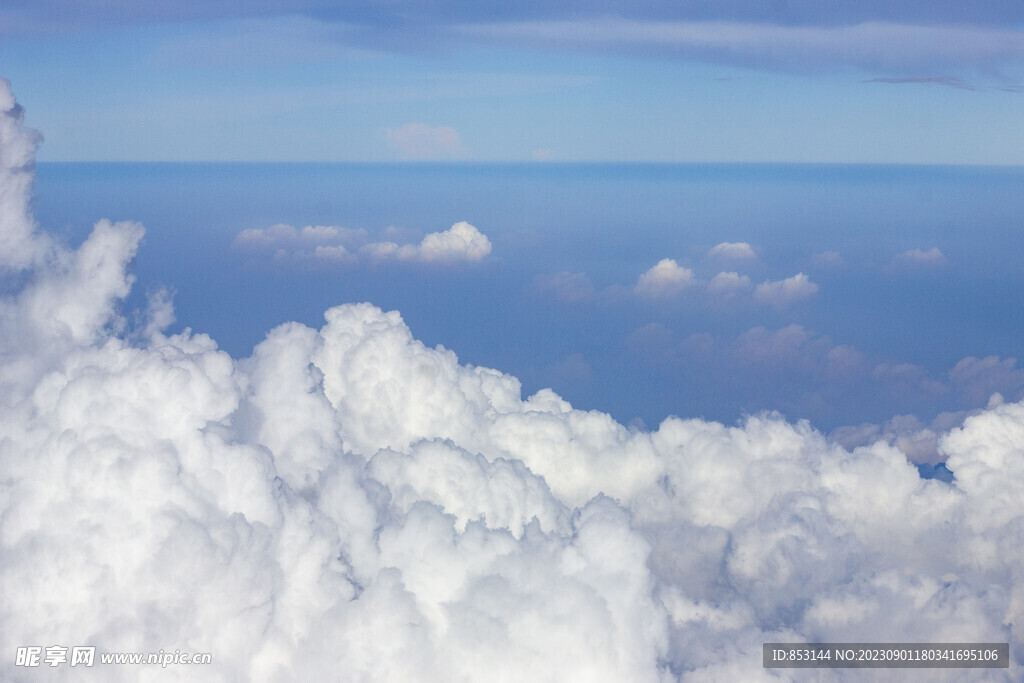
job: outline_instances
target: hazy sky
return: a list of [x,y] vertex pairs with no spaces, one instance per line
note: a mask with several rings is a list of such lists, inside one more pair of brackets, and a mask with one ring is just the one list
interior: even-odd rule
[[1024,94],[1024,7],[1018,2],[865,2],[847,3],[726,1],[717,3],[609,0],[563,6],[544,3],[398,2],[137,2],[6,0],[0,10],[0,63],[37,128],[47,133],[40,160],[387,160],[412,159],[527,160],[777,161],[1017,164],[1024,162],[1024,132],[1020,125]]

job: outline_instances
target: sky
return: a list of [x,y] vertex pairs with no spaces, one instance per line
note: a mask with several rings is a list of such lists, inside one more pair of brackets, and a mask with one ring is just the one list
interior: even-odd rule
[[614,0],[566,5],[525,1],[482,7],[470,2],[117,2],[8,0],[0,10],[0,62],[47,139],[40,160],[151,160],[390,161],[394,160],[800,162],[959,164],[1019,164],[1024,162],[1024,134],[1018,124],[1024,87],[1024,11],[1014,1],[960,2],[629,2]]
[[[8,680],[196,681],[261,680],[589,681],[864,680],[862,671],[763,669],[763,644],[776,642],[1005,644],[1009,653],[1002,669],[873,669],[872,681],[1013,681],[1024,664],[1024,575],[1024,403],[993,401],[932,435],[955,480],[922,477],[905,452],[884,438],[850,449],[804,422],[766,411],[729,424],[692,417],[669,417],[650,430],[622,424],[604,411],[576,409],[550,388],[526,394],[515,375],[462,361],[455,351],[419,341],[400,313],[363,302],[331,305],[314,326],[294,321],[274,326],[248,355],[233,357],[201,330],[176,329],[172,291],[146,287],[140,306],[129,303],[138,284],[133,263],[158,248],[140,221],[99,219],[79,242],[39,224],[33,209],[36,136],[5,80],[0,82],[0,648],[0,675]],[[418,237],[392,230],[377,235],[281,225],[248,229],[234,237],[242,246],[282,245],[281,260],[377,261],[382,267],[449,268],[487,263],[497,244],[471,224],[461,222]],[[676,259],[662,258],[627,288],[636,296],[668,296],[702,285]],[[751,296],[770,306],[815,295],[814,281],[797,275],[756,285]],[[709,248],[714,258],[750,259],[751,245],[725,241]],[[742,290],[738,275],[702,283],[719,294]],[[106,657],[153,653],[157,664],[117,665]],[[934,250],[905,251],[902,261],[936,262]],[[554,281],[565,295],[587,291],[578,278]],[[182,663],[181,655],[210,655],[209,663]]]
[[[538,3],[148,2],[5,0],[0,10],[0,672],[2,680],[189,681],[708,681],[865,680],[861,671],[764,669],[764,643],[1005,643],[1007,668],[871,671],[874,681],[1020,681],[1024,642],[1024,372],[1020,367],[1021,164],[1022,6],[1018,3],[602,2],[570,9]],[[210,654],[211,664],[106,664],[106,654]],[[383,164],[61,163],[69,161],[387,161]],[[869,162],[882,165],[637,164],[628,162]],[[96,650],[92,665],[72,659],[81,648]]]

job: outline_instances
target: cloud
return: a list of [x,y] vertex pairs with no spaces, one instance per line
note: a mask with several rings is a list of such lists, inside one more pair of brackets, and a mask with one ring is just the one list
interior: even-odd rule
[[893,268],[904,266],[940,267],[948,264],[948,260],[937,247],[932,247],[931,249],[923,250],[917,248],[903,252],[894,257],[892,264]]
[[[804,422],[792,424],[773,414],[750,416],[735,426],[671,416],[654,431],[627,428],[602,412],[577,410],[548,388],[524,399],[518,379],[497,370],[461,364],[454,352],[418,342],[399,314],[364,303],[333,306],[319,329],[290,322],[271,330],[249,358],[233,359],[203,333],[166,334],[169,302],[157,300],[145,330],[131,330],[118,313],[131,284],[130,264],[144,231],[137,223],[101,221],[78,250],[55,247],[0,302],[0,588],[0,652],[30,645],[89,645],[106,652],[210,651],[214,661],[200,675],[209,680],[324,680],[343,675],[352,680],[519,680],[586,681],[747,680],[760,677],[763,642],[1010,642],[1011,671],[1021,667],[1024,575],[1024,403],[998,403],[937,436],[937,448],[955,475],[955,486],[922,478],[900,450],[882,442],[848,451]],[[3,205],[4,240],[29,207],[16,197]],[[0,678],[20,681],[27,671],[11,655],[0,659]],[[174,664],[160,670],[160,680],[194,680],[196,671]],[[811,342],[796,328],[775,339],[781,350]],[[137,668],[106,667],[103,680],[138,680]],[[1,179],[13,178],[8,155],[0,155]],[[986,670],[981,679],[1005,680],[1005,671]]]
[[916,393],[933,396],[940,396],[945,394],[949,391],[948,387],[938,380],[934,379],[923,366],[909,363],[892,363],[885,362],[877,364],[873,371],[873,377],[892,391],[901,394]]
[[[488,238],[467,222],[458,222],[446,231],[427,234],[418,244],[410,243],[401,244],[391,241],[369,241],[369,235],[364,229],[352,229],[334,226],[307,226],[300,230],[285,224],[242,230],[232,243],[236,249],[257,253],[271,253],[276,260],[296,263],[341,264],[377,263],[391,261],[445,264],[464,262],[480,262],[490,254],[492,245]],[[398,229],[392,229],[384,234],[398,234]]]
[[752,286],[749,276],[741,275],[735,272],[720,272],[709,281],[707,289],[712,296],[728,299],[734,297],[738,294],[748,292]]
[[401,247],[398,253],[400,259],[424,262],[445,262],[462,261],[477,262],[483,260],[492,251],[492,246],[488,238],[467,222],[455,223],[449,230],[427,234],[418,246],[404,253]]
[[995,26],[896,23],[887,21],[829,22],[822,24],[785,25],[777,23],[718,20],[706,21],[645,20],[606,16],[601,18],[516,22],[465,25],[462,30],[467,34],[492,40],[526,41],[541,45],[558,45],[602,51],[612,50],[767,67],[795,67],[812,69],[825,64],[844,64],[883,70],[941,65],[980,67],[1008,64],[1019,66],[1024,60],[1024,33]]
[[770,330],[762,326],[755,327],[739,335],[733,343],[732,354],[734,360],[749,369],[754,368],[776,372],[782,369],[789,373],[801,373],[815,376],[815,385],[828,384],[834,389],[841,390],[840,384],[857,381],[864,377],[867,369],[865,355],[850,345],[835,345],[827,335],[820,335],[796,323],[776,330]]
[[397,0],[384,6],[370,0],[358,0],[339,5],[317,0],[260,0],[205,3],[198,0],[155,0],[143,4],[121,0],[99,3],[78,3],[69,7],[57,0],[8,0],[0,16],[4,32],[51,31],[142,23],[196,22],[214,20],[313,17],[320,21],[384,32],[390,26],[398,36],[410,28],[428,26],[441,34],[439,38],[452,39],[442,29],[454,24],[597,17],[699,22],[730,21],[741,23],[772,21],[791,26],[860,24],[866,22],[897,22],[932,26],[962,22],[969,25],[999,27],[1017,25],[1024,21],[1024,13],[1016,2],[976,2],[967,7],[954,7],[915,0],[895,4],[872,0],[838,6],[811,2],[794,2],[781,9],[751,0],[724,0],[710,5],[665,4],[656,0],[609,0],[592,9],[577,7],[571,11],[535,0],[519,0],[498,5],[470,3],[458,4]]
[[733,260],[738,260],[757,259],[756,254],[750,245],[744,242],[734,243],[723,242],[710,249],[708,253],[709,256]]
[[808,353],[808,343],[813,342],[817,346],[831,347],[827,338],[815,336],[812,332],[797,324],[792,324],[787,327],[772,331],[760,326],[751,329],[739,336],[736,341],[736,352],[739,359],[751,363],[769,363],[773,364],[784,363],[788,364],[798,360],[807,360],[823,353]]
[[907,73],[954,73],[959,70],[998,75],[1021,66],[1024,38],[1015,28],[1024,23],[1024,13],[1015,3],[996,0],[964,7],[924,2],[788,3],[783,7],[743,0],[703,3],[630,2],[619,0],[568,9],[530,0],[507,3],[371,2],[327,3],[317,0],[296,3],[279,0],[207,3],[193,1],[78,3],[72,6],[53,0],[9,0],[0,10],[0,35],[66,35],[73,32],[155,23],[164,25],[180,22],[205,26],[208,40],[194,41],[189,53],[203,58],[237,61],[239,53],[251,53],[264,62],[270,57],[269,43],[287,59],[344,59],[359,53],[423,53],[468,43],[582,50],[734,64],[750,67],[815,70],[838,65],[860,66],[889,77]]
[[[838,428],[831,433],[830,437],[850,450],[875,443],[880,441],[898,449],[905,454],[910,461],[918,465],[934,465],[945,462],[945,456],[939,452],[939,442],[942,435],[950,430],[962,427],[967,418],[982,413],[981,409],[972,411],[948,412],[939,414],[930,424],[925,425],[914,415],[897,415],[883,425],[865,424]],[[991,403],[989,408],[993,408],[1001,402]]]
[[401,160],[452,160],[466,158],[469,154],[469,149],[462,145],[458,132],[454,129],[446,126],[433,127],[418,123],[409,123],[396,128],[387,128],[386,135],[389,144]]
[[655,298],[671,296],[678,293],[682,290],[695,284],[695,279],[692,271],[679,265],[674,259],[662,259],[654,266],[640,276],[634,289],[637,294]]
[[24,112],[22,107],[17,103],[6,79],[0,78],[0,188],[4,190],[0,194],[0,269],[20,270],[28,267],[46,250],[46,238],[37,233],[35,224],[28,212],[29,201],[34,175],[34,158],[35,150],[41,138],[38,133],[22,126]]
[[804,273],[800,273],[780,281],[766,281],[758,285],[753,293],[756,301],[778,307],[783,307],[793,303],[805,300],[815,295],[818,290],[818,285],[810,280]]
[[974,404],[982,404],[995,394],[1014,400],[1020,399],[1024,386],[1024,370],[1016,368],[1016,358],[1003,359],[994,355],[983,358],[967,357],[959,361],[949,372],[949,377],[953,385]]

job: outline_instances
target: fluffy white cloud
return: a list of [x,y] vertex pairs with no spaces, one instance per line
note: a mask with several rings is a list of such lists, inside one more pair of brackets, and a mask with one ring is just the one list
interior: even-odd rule
[[387,141],[401,160],[445,160],[466,158],[470,151],[462,144],[458,132],[453,128],[446,126],[430,126],[419,123],[409,123],[396,128],[390,128],[386,130]]
[[474,262],[482,260],[491,252],[492,246],[488,238],[467,222],[455,223],[448,231],[427,234],[418,246],[407,251],[399,250],[399,259],[427,262],[468,261]]
[[754,292],[754,300],[774,306],[781,307],[810,298],[818,292],[818,285],[810,280],[808,276],[803,273],[799,273],[793,276],[780,281],[766,281],[758,285]]
[[715,246],[709,250],[708,255],[714,257],[735,260],[746,260],[757,259],[756,254],[751,246],[747,243],[743,242],[733,243],[724,242]]
[[694,275],[691,270],[681,266],[673,259],[666,259],[661,260],[654,266],[640,276],[634,289],[636,293],[651,297],[664,297],[673,295],[695,283]]
[[[760,677],[762,641],[1010,641],[1013,672],[1024,663],[1024,528],[1024,404],[998,404],[938,437],[938,447],[957,477],[955,486],[921,479],[902,452],[882,442],[849,451],[809,427],[766,414],[733,426],[670,417],[654,432],[626,428],[604,413],[578,411],[548,389],[523,400],[518,380],[495,370],[461,365],[454,353],[417,342],[398,314],[364,304],[332,307],[319,331],[293,322],[277,327],[248,359],[233,359],[202,334],[164,335],[159,326],[171,318],[166,300],[155,299],[145,338],[130,335],[115,313],[131,282],[128,267],[143,230],[137,224],[101,222],[78,251],[55,250],[34,268],[30,284],[0,300],[0,590],[1,679],[25,678],[12,655],[20,645],[94,645],[101,652],[210,651],[214,661],[198,675],[205,680],[357,680],[491,680],[584,681],[751,680]],[[104,680],[196,680],[195,666],[148,669],[96,665],[89,673]],[[800,330],[788,330],[777,343],[807,344]],[[980,671],[977,679],[1006,680],[1005,671]],[[931,680],[959,680],[955,672],[936,671]],[[27,216],[27,204],[3,208]]]
[[272,253],[275,259],[296,263],[344,264],[375,263],[391,260],[411,262],[447,264],[462,262],[479,262],[491,253],[492,245],[488,238],[467,222],[458,222],[446,231],[427,234],[419,243],[400,244],[393,241],[371,241],[368,233],[362,229],[353,229],[334,226],[306,226],[300,230],[285,224],[243,230],[234,238],[235,249],[258,253]]
[[33,176],[35,150],[40,138],[37,133],[22,126],[23,108],[17,103],[6,79],[0,78],[0,268],[23,269],[32,264],[46,246],[44,237],[36,233],[36,227],[28,209]]

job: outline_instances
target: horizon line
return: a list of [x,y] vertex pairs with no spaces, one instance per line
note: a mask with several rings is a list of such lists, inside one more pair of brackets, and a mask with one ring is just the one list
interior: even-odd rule
[[673,161],[643,160],[551,160],[547,161],[525,160],[308,160],[195,159],[181,160],[157,159],[98,159],[94,160],[72,159],[36,160],[35,166],[54,164],[103,164],[218,165],[338,165],[426,167],[431,166],[534,166],[538,167],[573,166],[784,166],[859,167],[997,168],[1004,169],[1024,169],[1024,163],[983,163],[863,161],[709,161],[705,160]]

